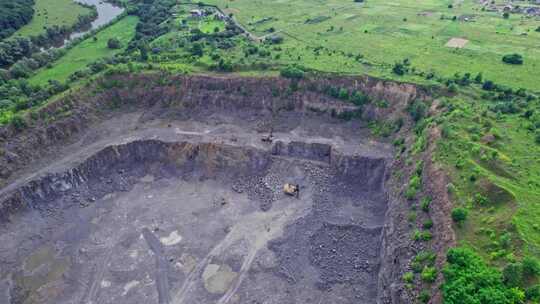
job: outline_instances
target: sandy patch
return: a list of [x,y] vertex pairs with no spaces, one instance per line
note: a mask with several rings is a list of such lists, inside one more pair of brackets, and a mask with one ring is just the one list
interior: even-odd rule
[[122,296],[126,296],[127,294],[130,290],[138,285],[139,285],[140,282],[135,280],[133,280],[124,285],[123,290]]
[[111,282],[106,280],[102,280],[101,283],[100,282],[102,288],[109,288],[111,286]]
[[445,46],[447,47],[456,48],[464,48],[467,44],[469,41],[469,40],[462,38],[451,38],[447,43]]
[[205,289],[209,292],[215,294],[221,294],[226,292],[229,288],[234,280],[237,276],[237,273],[232,271],[231,266],[224,264],[226,265],[209,264],[205,269],[202,275],[204,282]]
[[426,17],[430,17],[434,15],[434,11],[423,11],[417,14],[419,16]]
[[175,230],[170,233],[169,236],[160,238],[161,243],[162,243],[167,246],[170,246],[175,245],[181,242],[182,238],[182,236]]

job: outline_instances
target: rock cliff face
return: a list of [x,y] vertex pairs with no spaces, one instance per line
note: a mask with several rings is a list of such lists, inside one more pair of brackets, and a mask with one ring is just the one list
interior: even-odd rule
[[198,76],[188,77],[177,77],[158,75],[128,75],[105,78],[95,85],[87,87],[50,103],[41,110],[36,121],[32,121],[32,126],[22,131],[9,127],[0,127],[0,185],[14,172],[37,157],[54,151],[54,146],[71,139],[92,123],[104,119],[114,108],[141,108],[148,109],[148,118],[165,113],[182,117],[219,111],[238,115],[254,113],[273,115],[278,112],[291,111],[326,113],[333,115],[356,111],[357,107],[339,101],[325,94],[325,90],[328,86],[341,87],[362,92],[375,100],[386,100],[390,105],[386,108],[379,108],[372,105],[365,106],[363,116],[369,119],[388,119],[400,115],[411,100],[429,98],[426,91],[413,85],[379,80],[367,77],[359,78],[312,79],[301,81],[296,85],[284,78],[222,78]]
[[[212,178],[219,174],[228,174],[231,179],[247,172],[254,172],[263,171],[268,163],[268,153],[248,148],[211,144],[194,144],[186,142],[173,143],[152,140],[148,141],[135,141],[128,144],[108,147],[91,156],[83,162],[65,172],[51,173],[38,177],[19,187],[10,191],[6,191],[0,198],[0,218],[5,224],[10,216],[26,209],[41,209],[46,208],[47,204],[58,199],[68,192],[82,187],[87,189],[88,194],[93,196],[97,194],[102,196],[113,191],[129,187],[139,178],[147,174],[156,173],[160,175],[173,174],[191,174],[196,167],[201,178]],[[125,174],[129,170],[136,174],[132,175]]]
[[[343,231],[357,231],[375,243],[369,250],[379,254],[371,258],[370,273],[375,275],[369,288],[376,290],[377,303],[410,303],[402,284],[401,277],[413,253],[407,221],[408,207],[400,197],[399,187],[391,177],[392,170],[400,169],[387,157],[375,157],[348,155],[336,151],[332,144],[306,141],[275,142],[265,149],[220,143],[150,140],[136,140],[124,144],[109,146],[66,170],[37,175],[26,181],[12,185],[0,191],[0,224],[8,225],[12,215],[31,209],[46,211],[52,202],[66,204],[85,204],[115,191],[127,191],[144,176],[150,174],[160,177],[194,175],[201,179],[218,178],[229,181],[268,170],[273,158],[290,158],[319,163],[332,173],[339,188],[335,192],[345,196],[367,198],[379,204],[372,207],[374,214],[382,213],[383,225],[366,229],[350,225],[340,226],[331,225],[320,228],[326,234],[329,241]],[[54,154],[58,146],[73,142],[92,125],[105,120],[119,111],[144,110],[141,120],[151,120],[157,117],[169,117],[180,120],[211,116],[216,113],[243,118],[258,116],[262,122],[282,119],[286,113],[297,113],[299,117],[320,116],[334,117],[349,113],[358,113],[359,107],[336,99],[324,93],[329,86],[345,88],[351,91],[361,91],[373,100],[385,100],[389,107],[382,108],[369,104],[363,108],[362,117],[369,120],[392,119],[402,116],[407,105],[415,99],[429,99],[428,92],[414,85],[384,81],[367,77],[355,78],[326,78],[303,80],[297,83],[280,78],[207,77],[203,76],[177,77],[153,74],[149,75],[117,75],[106,78],[93,85],[52,102],[42,109],[39,116],[27,129],[20,131],[7,127],[0,129],[0,186],[13,181],[14,175],[44,155]],[[311,257],[313,263],[329,263],[332,259],[321,251]],[[330,268],[325,269],[329,282],[340,282],[339,274]],[[261,202],[261,210],[268,211],[268,202]],[[284,248],[290,246],[285,242],[275,246]],[[351,280],[363,280],[351,277],[355,270],[350,268]]]

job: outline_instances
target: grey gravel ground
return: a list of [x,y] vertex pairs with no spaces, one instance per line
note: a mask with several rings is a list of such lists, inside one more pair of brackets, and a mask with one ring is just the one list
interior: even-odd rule
[[[67,146],[54,156],[48,156],[0,192],[1,199],[30,181],[68,171],[104,149],[112,145],[126,145],[115,150],[114,162],[105,157],[96,161],[102,173],[75,187],[66,182],[55,181],[53,200],[31,200],[32,208],[10,216],[10,221],[0,224],[0,303],[272,303],[374,303],[376,298],[381,231],[387,204],[383,183],[386,176],[386,163],[391,151],[387,145],[370,140],[358,125],[319,118],[291,117],[274,122],[275,140],[273,144],[262,143],[260,139],[266,128],[258,122],[217,115],[197,120],[141,120],[141,113],[129,113],[110,120],[87,131],[77,143]],[[282,193],[283,183],[298,183],[302,189],[298,199]],[[167,156],[158,160],[150,156],[158,154]],[[327,147],[332,155],[325,155]]]

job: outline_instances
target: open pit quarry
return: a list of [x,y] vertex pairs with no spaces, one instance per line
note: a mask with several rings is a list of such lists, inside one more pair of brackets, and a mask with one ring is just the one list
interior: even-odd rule
[[[317,88],[333,83],[360,90],[369,95],[388,100],[392,106],[387,109],[365,108],[363,115],[378,118],[400,114],[410,100],[426,97],[415,86],[366,79],[319,80],[298,84],[301,89],[289,93],[290,81],[278,78],[167,77],[147,76],[113,76],[114,87],[103,88],[99,83],[79,94],[74,93],[44,108],[42,113],[53,113],[68,106],[70,115],[21,131],[5,128],[2,132],[0,211],[0,303],[157,303],[161,304],[228,303],[334,303],[403,303],[401,275],[412,252],[406,221],[407,208],[392,181],[394,151],[391,144],[374,138],[362,120],[343,120],[338,117],[357,110],[353,105],[322,94]],[[299,184],[298,197],[284,194],[285,183]],[[261,140],[272,134],[272,141]]]

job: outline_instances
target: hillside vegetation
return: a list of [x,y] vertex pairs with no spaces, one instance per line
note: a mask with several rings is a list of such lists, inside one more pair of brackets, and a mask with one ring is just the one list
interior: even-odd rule
[[[90,63],[100,64],[95,61],[105,58],[109,58],[125,49],[135,33],[135,27],[137,24],[138,18],[134,16],[128,16],[100,32],[93,37],[85,40],[71,49],[68,53],[50,66],[41,69],[33,76],[29,80],[30,83],[36,85],[45,85],[49,80],[53,79],[62,82],[66,82],[69,76],[75,72],[80,71],[79,77],[83,78],[85,74],[87,75],[91,74],[92,66],[86,68]],[[108,47],[108,41],[115,37],[120,44],[119,48],[112,48]]]

